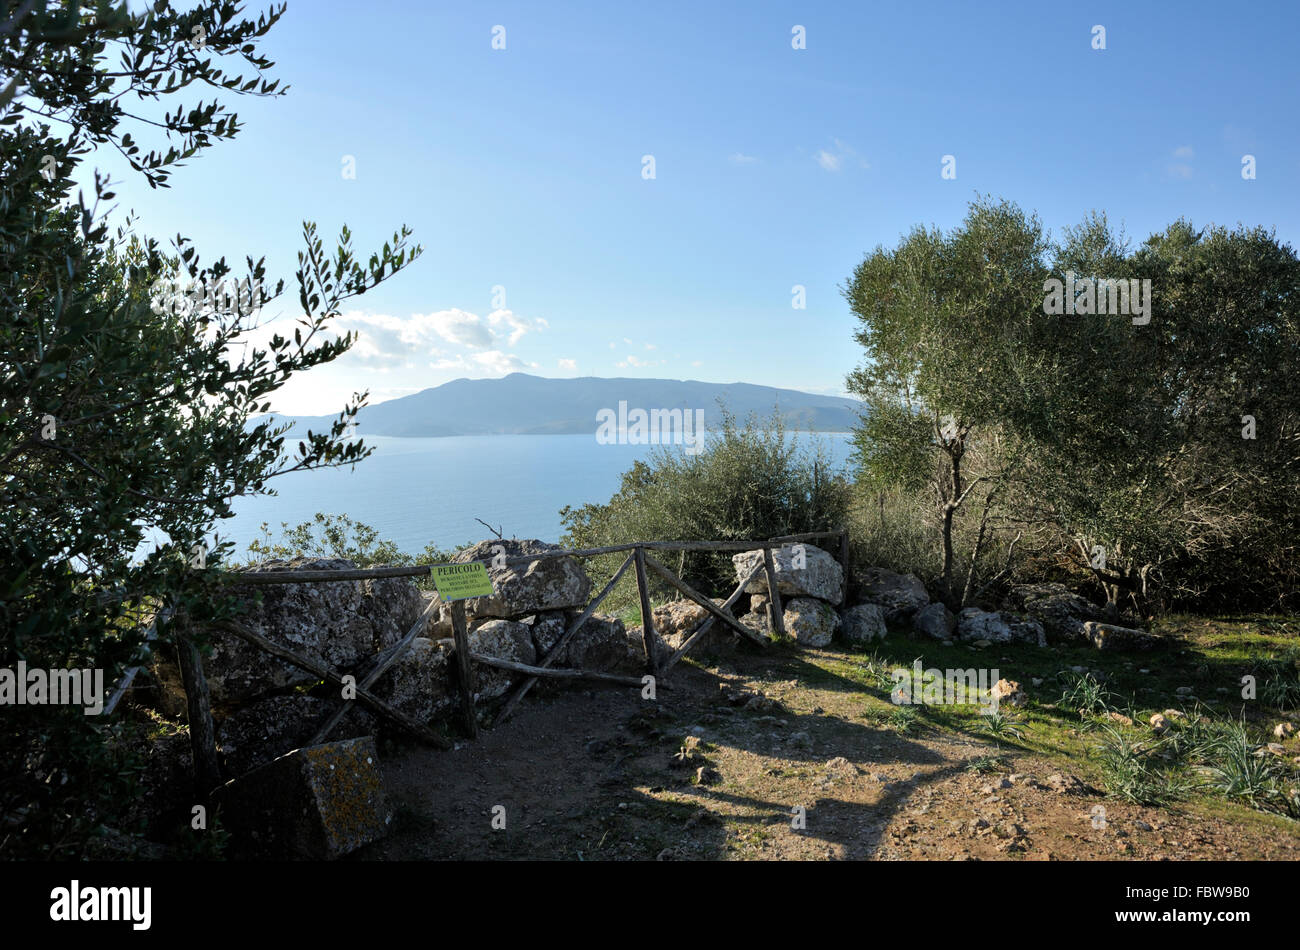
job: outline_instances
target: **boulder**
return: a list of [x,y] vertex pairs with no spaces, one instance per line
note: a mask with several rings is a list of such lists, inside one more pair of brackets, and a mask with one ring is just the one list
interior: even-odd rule
[[[841,626],[840,614],[828,603],[812,598],[794,597],[784,602],[783,620],[786,633],[791,636],[801,645],[813,647],[824,647],[829,645]],[[770,636],[766,615],[751,611],[739,620],[765,636]]]
[[[581,563],[575,558],[564,556],[547,558],[524,564],[498,568],[489,565],[487,569],[495,591],[494,597],[473,598],[465,601],[467,617],[516,619],[542,611],[585,606],[591,590],[591,583]],[[561,551],[558,546],[533,539],[519,540],[484,540],[458,552],[451,560],[460,564],[474,560],[490,561],[496,553],[493,548],[501,546],[507,558]]]
[[883,638],[887,632],[883,608],[875,604],[864,604],[841,611],[841,635],[846,641],[854,643],[864,643]]
[[[262,699],[228,717],[216,729],[216,739],[220,763],[225,774],[237,777],[306,744],[338,704],[326,699],[295,692]],[[354,703],[354,709],[331,731],[330,740],[342,740],[373,734],[375,726],[374,720],[365,710]]]
[[994,702],[998,704],[1005,703],[1014,707],[1022,706],[1026,701],[1026,695],[1017,681],[1008,680],[1004,678],[999,680],[990,691],[990,695]]
[[913,626],[916,631],[932,638],[940,640],[947,640],[952,636],[957,627],[957,618],[944,604],[936,602],[923,607],[916,612],[912,619]]
[[400,712],[422,723],[428,723],[454,713],[459,701],[452,677],[452,655],[450,651],[441,649],[436,642],[426,638],[416,638],[405,652],[375,684],[374,692]]
[[643,649],[632,655],[628,634],[621,620],[613,616],[596,613],[592,615],[578,630],[567,646],[565,659],[567,668],[604,672],[627,666],[639,657],[643,661]]
[[960,640],[968,642],[985,641],[992,643],[1006,643],[1012,641],[1012,633],[1009,625],[1002,617],[1000,613],[984,611],[974,607],[967,607],[962,610],[958,616],[957,633]]
[[218,788],[212,797],[220,809],[224,827],[231,833],[232,849],[237,856],[264,859],[328,860],[340,857],[384,836],[392,816],[385,798],[374,739],[365,737],[295,750]]
[[[569,626],[579,615],[579,611],[560,610],[541,612],[531,618],[525,618],[524,622],[528,623],[537,658],[539,662],[547,655],[567,630]],[[552,661],[552,666],[562,665]],[[557,657],[557,661],[564,657]]]
[[878,604],[884,609],[887,623],[898,624],[911,620],[915,613],[931,602],[922,582],[912,574],[901,574],[881,568],[870,568],[858,575],[856,587],[863,601]]
[[1130,651],[1151,649],[1155,644],[1155,638],[1143,630],[1118,626],[1099,622],[1090,621],[1083,624],[1084,638],[1099,650],[1118,651]]
[[[628,665],[629,659],[629,634],[620,619],[609,615],[597,613],[587,619],[566,645],[562,655],[556,657],[549,666],[556,668],[574,668],[596,671],[607,671]],[[577,608],[565,611],[546,612],[536,615],[529,626],[538,664],[582,613]],[[643,658],[638,632],[636,655]]]
[[[704,608],[690,600],[681,599],[653,608],[653,620],[655,629],[666,645],[674,651],[679,649],[693,631],[709,614]],[[715,621],[703,638],[692,647],[692,651],[706,651],[735,648],[740,636],[725,624]],[[721,607],[725,600],[721,598],[712,598],[713,603]]]
[[991,643],[1021,642],[1046,647],[1047,641],[1043,625],[1033,620],[1026,620],[1005,612],[987,612],[974,607],[966,607],[959,614],[957,630],[959,639],[966,642],[987,641]]
[[[344,582],[259,585],[232,584],[230,592],[248,608],[239,621],[250,629],[309,658],[337,670],[349,670],[400,640],[417,620],[426,605],[422,595],[409,578],[386,578]],[[216,630],[211,632],[211,653],[203,661],[214,707],[244,704],[276,690],[315,683],[319,678],[287,662],[273,658],[236,636]],[[355,563],[342,559],[268,560],[248,569],[248,573],[263,571],[356,569]],[[158,650],[154,670],[165,692],[184,697],[173,650]]]
[[[795,544],[770,549],[773,559],[778,591],[782,596],[801,597],[813,597],[837,605],[843,603],[844,587],[844,574],[839,562],[827,552],[811,544],[803,544],[804,553],[802,566],[795,566]],[[763,551],[759,549],[736,554],[732,557],[738,583],[763,561]],[[767,593],[766,573],[760,572],[745,589],[747,593]]]
[[[494,620],[483,625],[468,635],[470,652],[530,665],[536,663],[536,653],[529,626],[520,622],[505,620]],[[475,700],[480,702],[502,697],[509,691],[512,682],[524,675],[474,662]]]
[[1009,619],[1004,612],[1003,617],[1008,620],[1008,626],[1010,630],[1012,640],[1016,642],[1022,642],[1032,645],[1045,648],[1048,644],[1044,626],[1036,620]]
[[1104,619],[1101,609],[1059,583],[1015,585],[1008,594],[1008,602],[1012,607],[1025,613],[1043,625],[1049,643],[1078,642],[1086,639],[1084,628],[1086,622]]

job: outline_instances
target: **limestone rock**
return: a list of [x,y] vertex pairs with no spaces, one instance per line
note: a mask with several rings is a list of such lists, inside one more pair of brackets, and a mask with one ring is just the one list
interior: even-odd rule
[[426,638],[416,638],[404,653],[374,686],[374,692],[400,712],[423,724],[451,715],[459,701],[452,678],[452,654]]
[[[655,630],[672,650],[678,650],[693,631],[709,614],[704,608],[690,600],[680,599],[652,609]],[[703,638],[692,647],[692,652],[734,648],[740,637],[725,624],[716,620]],[[725,600],[720,598],[712,598],[713,603],[721,607]]]
[[[237,777],[306,744],[338,704],[326,699],[299,693],[264,698],[228,717],[217,727],[216,738],[220,763],[225,774]],[[369,714],[354,703],[354,708],[332,731],[329,738],[336,741],[373,734],[375,723]]]
[[999,704],[1005,703],[1014,707],[1022,706],[1028,698],[1017,681],[1008,680],[1004,678],[999,680],[991,690],[991,697]]
[[925,635],[938,640],[944,640],[949,639],[957,628],[957,618],[944,604],[936,602],[919,609],[913,617],[912,622],[914,629]]
[[877,604],[864,604],[841,611],[841,632],[843,639],[853,643],[863,643],[883,638],[887,632],[883,609]]
[[365,737],[295,750],[219,788],[214,794],[225,826],[232,834],[232,848],[241,858],[326,860],[340,857],[382,837],[391,818],[382,783],[374,739]]
[[[420,616],[426,601],[409,578],[383,578],[360,581],[262,585],[231,584],[230,592],[248,607],[240,622],[258,634],[338,671],[352,668],[400,640]],[[289,663],[272,657],[233,634],[211,631],[211,653],[203,662],[214,706],[242,704],[277,690],[316,682],[318,678]],[[250,568],[249,572],[264,571],[356,569],[353,562],[342,559],[269,560]],[[183,694],[173,650],[158,650],[154,670],[165,692]]]
[[1014,586],[1007,597],[1011,606],[1026,613],[1043,625],[1049,643],[1076,642],[1086,639],[1083,626],[1085,622],[1103,619],[1101,609],[1057,582]]
[[[802,567],[795,567],[795,547],[791,545],[771,549],[779,593],[785,597],[814,597],[832,604],[842,604],[844,591],[844,574],[839,562],[826,551],[811,544],[802,544],[804,554]],[[763,552],[759,549],[735,554],[732,559],[739,582],[763,561]],[[761,571],[745,589],[749,593],[767,593],[766,575]]]
[[[468,639],[470,652],[499,658],[534,666],[536,660],[536,652],[528,625],[511,620],[494,620],[469,633]],[[501,697],[507,693],[515,679],[524,675],[474,662],[475,700],[480,702]]]
[[[566,556],[549,558],[502,568],[488,566],[487,570],[495,591],[494,597],[474,598],[465,601],[467,617],[516,619],[542,611],[585,606],[590,595],[591,583],[581,563],[575,558]],[[560,551],[558,546],[533,539],[494,540],[481,541],[458,552],[452,559],[456,564],[476,560],[490,561],[496,552],[492,549],[498,546],[504,549],[506,558]]]
[[1006,643],[1012,641],[1012,633],[1010,627],[1003,619],[1000,613],[984,611],[974,607],[967,607],[962,610],[958,616],[957,633],[960,640],[970,642],[985,640],[991,643]]
[[1128,651],[1151,649],[1155,644],[1155,638],[1143,630],[1090,621],[1083,624],[1085,639],[1099,650]]
[[922,582],[912,574],[903,575],[881,568],[870,568],[857,576],[857,587],[863,601],[877,604],[884,609],[887,622],[900,624],[911,620],[916,612],[931,602]]
[[783,617],[786,632],[802,645],[814,647],[824,647],[830,644],[841,623],[839,613],[828,603],[817,599],[796,597],[785,602]]

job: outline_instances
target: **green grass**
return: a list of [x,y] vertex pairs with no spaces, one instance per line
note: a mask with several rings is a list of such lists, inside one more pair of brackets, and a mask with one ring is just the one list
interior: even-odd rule
[[[1151,804],[1180,804],[1233,815],[1243,808],[1300,818],[1300,775],[1293,759],[1300,754],[1300,742],[1289,740],[1285,757],[1256,752],[1270,740],[1274,723],[1294,719],[1300,707],[1300,619],[1250,614],[1223,618],[1172,616],[1156,622],[1151,630],[1163,638],[1163,647],[1144,653],[1110,653],[1082,646],[1038,648],[1017,644],[984,648],[919,640],[895,630],[868,651],[849,651],[850,658],[825,663],[830,678],[851,683],[867,697],[863,717],[905,732],[924,727],[998,742],[998,755],[982,757],[967,767],[973,771],[993,770],[1007,749],[1055,760],[1117,798]],[[923,668],[997,670],[1000,677],[1018,681],[1028,696],[1026,705],[993,721],[975,705],[891,706],[892,669],[910,668],[919,653]],[[1167,734],[1157,737],[1148,724],[1151,714],[1180,709],[1187,718],[1171,717]],[[1106,715],[1114,710],[1134,719],[1134,726],[1119,725]],[[1242,682],[1253,675],[1256,689],[1253,699]]]

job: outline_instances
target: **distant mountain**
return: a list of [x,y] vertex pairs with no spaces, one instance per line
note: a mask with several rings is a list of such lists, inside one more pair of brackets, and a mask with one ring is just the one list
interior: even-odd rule
[[[513,373],[502,378],[472,380],[463,378],[362,409],[357,416],[357,432],[363,435],[410,437],[523,434],[573,434],[596,433],[598,411],[605,409],[618,413],[620,401],[629,409],[702,409],[705,429],[714,429],[719,421],[719,398],[729,411],[743,420],[751,411],[766,419],[776,407],[789,427],[809,431],[847,431],[858,422],[857,400],[742,383],[723,384],[662,379],[588,377],[556,379]],[[336,416],[280,417],[299,427],[323,431]]]

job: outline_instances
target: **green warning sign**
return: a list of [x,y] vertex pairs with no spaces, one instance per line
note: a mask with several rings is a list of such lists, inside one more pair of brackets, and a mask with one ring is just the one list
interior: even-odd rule
[[495,593],[484,564],[477,562],[461,564],[433,565],[430,571],[437,590],[443,601],[453,601],[477,597],[490,597]]

